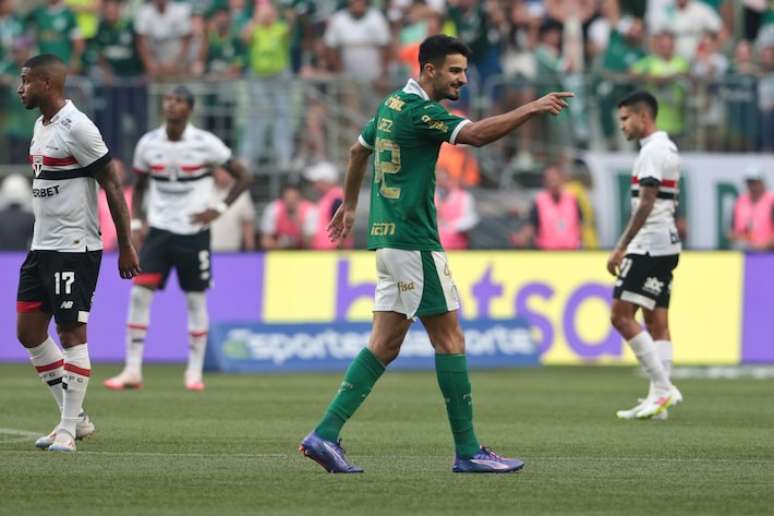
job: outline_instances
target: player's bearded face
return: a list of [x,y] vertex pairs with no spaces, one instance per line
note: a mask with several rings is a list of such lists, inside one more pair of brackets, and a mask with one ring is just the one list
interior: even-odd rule
[[467,82],[466,71],[467,73],[467,58],[460,54],[447,55],[441,67],[436,68],[436,74],[434,80],[434,90],[439,93],[442,98],[453,100],[459,100],[461,89]]
[[619,108],[618,115],[620,128],[627,140],[630,141],[641,137],[643,125],[643,112],[639,112],[624,106]]

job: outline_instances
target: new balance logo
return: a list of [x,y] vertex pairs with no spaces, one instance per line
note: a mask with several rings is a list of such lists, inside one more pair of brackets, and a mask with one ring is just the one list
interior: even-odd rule
[[646,279],[643,285],[643,290],[650,293],[654,295],[660,295],[664,286],[664,282],[659,281],[657,277],[650,277]]
[[73,301],[65,301],[61,303],[60,308],[61,309],[72,309],[73,305]]

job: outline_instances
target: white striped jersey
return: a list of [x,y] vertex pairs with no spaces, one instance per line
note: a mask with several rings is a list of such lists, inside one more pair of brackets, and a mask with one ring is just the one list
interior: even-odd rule
[[149,174],[150,184],[147,208],[148,223],[152,227],[169,231],[178,234],[194,234],[205,228],[191,223],[190,216],[208,208],[212,203],[214,188],[212,169],[225,163],[232,158],[232,152],[220,139],[210,132],[197,128],[189,124],[184,131],[179,141],[169,141],[165,125],[144,135],[140,140],[135,150],[133,167],[137,173]]
[[680,174],[680,160],[677,147],[669,138],[666,132],[658,131],[640,141],[641,147],[639,154],[634,164],[632,175],[632,199],[631,203],[632,213],[638,208],[640,184],[659,187],[655,204],[645,223],[629,245],[626,252],[636,254],[648,254],[655,256],[678,254],[682,249],[675,223],[675,214],[678,198],[678,190]]
[[94,175],[111,160],[109,152],[98,130],[91,120],[67,100],[64,107],[44,126],[42,116],[36,120],[28,157],[35,176],[33,183],[33,206],[35,221],[31,250],[54,250],[64,252],[79,252],[102,249],[97,212],[97,182]]

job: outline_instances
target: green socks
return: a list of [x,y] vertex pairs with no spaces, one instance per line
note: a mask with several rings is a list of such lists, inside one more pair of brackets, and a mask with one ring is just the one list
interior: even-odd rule
[[469,458],[479,451],[480,445],[474,432],[472,418],[472,402],[471,387],[468,375],[466,356],[462,354],[435,354],[435,365],[438,383],[445,399],[448,417],[453,435],[457,455],[462,458]]
[[372,388],[385,370],[385,367],[368,348],[364,348],[355,358],[346,371],[343,381],[336,395],[329,405],[323,418],[315,429],[316,433],[324,439],[331,441],[337,441],[341,429],[346,421],[353,415],[371,391]]

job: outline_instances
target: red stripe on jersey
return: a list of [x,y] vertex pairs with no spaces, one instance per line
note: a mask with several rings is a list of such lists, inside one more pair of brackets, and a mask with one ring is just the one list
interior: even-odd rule
[[[660,181],[660,187],[670,188],[674,188],[677,186],[677,182],[674,180],[664,180]],[[632,184],[636,185],[639,184],[639,178],[635,177],[632,177]]]
[[149,329],[147,325],[132,323],[128,323],[127,326],[130,329],[141,330],[145,330]]
[[92,371],[89,369],[82,368],[70,363],[64,363],[64,370],[86,377],[90,377]]
[[188,172],[186,173],[194,172],[203,168],[204,168],[204,165],[181,165],[180,169],[184,172]]
[[151,165],[150,168],[153,171],[158,172],[162,172],[165,170],[165,166],[161,164],[157,164],[159,165]]
[[17,313],[26,313],[40,311],[42,305],[42,301],[17,301],[16,306]]
[[[63,158],[59,158],[47,156],[42,156],[42,164],[45,166],[50,166],[54,167],[74,165],[74,164],[78,164],[77,160],[72,156],[68,156]],[[33,161],[33,156],[29,155],[28,160],[31,164]]]
[[162,273],[141,273],[134,277],[132,282],[136,285],[155,287],[161,283],[162,277]]
[[42,373],[54,370],[63,366],[64,360],[61,359],[57,361],[46,365],[40,366],[35,366],[35,368],[38,373]]
[[202,330],[204,331],[190,331],[189,334],[192,337],[200,337],[204,336],[208,334],[208,331],[206,330]]

